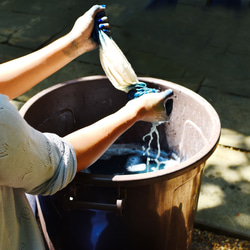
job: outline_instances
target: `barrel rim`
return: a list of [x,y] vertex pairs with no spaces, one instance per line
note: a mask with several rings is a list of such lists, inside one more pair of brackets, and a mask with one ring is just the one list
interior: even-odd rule
[[[124,175],[103,175],[87,173],[80,172],[76,175],[88,175],[92,180],[104,182],[131,182],[147,180],[161,177],[167,175],[169,179],[176,177],[185,173],[193,169],[205,164],[206,160],[210,157],[215,150],[219,142],[221,131],[221,126],[219,117],[217,113],[210,103],[201,96],[195,92],[187,88],[175,83],[169,81],[156,78],[148,77],[139,77],[140,82],[141,81],[159,85],[173,87],[179,91],[184,93],[195,98],[201,105],[205,105],[213,117],[214,129],[208,142],[200,151],[193,156],[175,166],[153,172]],[[34,103],[45,95],[67,85],[74,84],[85,81],[98,81],[108,80],[107,76],[100,75],[95,76],[91,76],[83,77],[60,83],[48,88],[43,90],[32,97],[27,101],[19,111],[21,115],[25,118],[25,115],[29,109]]]

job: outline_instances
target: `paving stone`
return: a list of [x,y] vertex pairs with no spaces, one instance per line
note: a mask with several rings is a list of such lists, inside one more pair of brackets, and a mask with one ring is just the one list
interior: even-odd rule
[[244,12],[239,12],[238,19],[239,19],[239,23],[237,23],[237,38],[240,37],[245,38],[243,39],[248,39],[250,38],[250,34],[248,28],[250,24],[250,9],[248,8],[243,11]]
[[195,41],[194,38],[191,38],[188,29],[188,25],[185,25],[185,23],[180,21],[179,15],[178,11],[172,12],[166,8],[159,10],[158,9],[153,11],[149,10],[145,11],[138,16],[128,22],[126,26],[126,32],[132,44],[134,49],[140,50],[146,52],[150,52],[156,55],[166,58],[175,58],[181,55],[190,55],[190,48],[187,44],[191,45]]
[[173,77],[172,79],[166,79],[183,86],[196,92],[200,89],[202,83],[205,77],[201,72],[192,72],[187,70],[181,77],[182,78],[177,78]]
[[0,12],[0,19],[1,25],[0,30],[0,34],[8,37],[8,43],[14,46],[31,49],[36,49],[42,45],[47,41],[55,34],[64,28],[67,23],[64,19],[60,19],[52,17],[41,16],[24,14],[20,13],[4,12]]
[[216,62],[217,58],[224,52],[224,48],[221,48],[209,46],[209,42],[212,36],[209,32],[204,31],[204,24],[208,23],[202,19],[207,17],[204,12],[194,7],[178,7],[172,11],[165,9],[152,11],[148,10],[144,12],[139,16],[129,21],[124,30],[124,34],[123,38],[128,41],[126,47],[153,54],[162,58],[166,58],[170,64],[177,65],[182,68],[187,68],[188,71],[202,76],[206,75]]
[[[237,60],[228,56],[223,54],[227,48],[230,51],[228,47],[237,33],[238,23],[242,22],[243,16],[236,15],[226,11],[215,11],[211,9],[205,11],[201,9],[190,6],[179,5],[171,12],[167,10],[148,11],[130,21],[126,27],[130,29],[127,31],[135,49],[151,52],[155,55],[168,58],[170,63],[174,63],[183,67],[187,67],[191,71],[197,71],[202,73],[203,75],[209,73],[214,77],[214,72],[218,75],[218,67],[221,74],[220,80],[227,78],[238,78],[239,72],[227,70],[226,65],[230,62],[237,64]],[[247,69],[248,63],[246,59],[243,67],[247,75]],[[248,88],[248,84],[244,84],[245,88]]]
[[246,55],[250,57],[250,46],[249,42],[250,40],[248,37],[247,39],[241,36],[237,36],[239,37],[234,37],[234,38],[230,44],[229,45],[227,50],[229,51],[227,52],[233,53],[240,54],[245,56]]
[[[0,10],[8,11],[12,11],[13,8],[16,3],[21,2],[18,0],[2,0],[0,3]],[[23,1],[23,5],[26,6],[26,1]]]
[[[128,0],[120,2],[118,2],[115,0],[106,0],[104,4],[106,4],[107,8],[106,9],[106,13],[108,16],[110,20],[110,25],[114,24],[116,26],[124,26],[130,18],[140,15],[141,14],[137,14],[140,13],[147,7],[150,2],[150,0],[146,0],[142,1],[138,0]],[[103,4],[103,1],[98,0],[97,3],[99,4]]]
[[207,77],[204,82],[203,86],[206,86],[218,88],[220,92],[221,91],[228,93],[250,97],[250,88],[249,81],[250,73],[249,68],[250,60],[250,56],[233,54],[232,53],[228,53],[218,58],[214,66],[207,75]]
[[25,55],[31,52],[30,50],[26,49],[19,48],[15,47],[5,44],[0,44],[0,63],[1,63],[17,58]]
[[219,146],[215,152],[208,160],[204,171],[198,204],[198,208],[195,221],[200,224],[238,235],[244,236],[250,238],[250,217],[249,213],[250,201],[249,197],[250,193],[250,154]]
[[191,52],[190,56],[180,55],[175,59],[173,59],[173,62],[177,63],[181,63],[187,67],[187,71],[193,72],[193,74],[198,74],[203,76],[203,82],[207,77],[207,75],[210,70],[213,69],[215,64],[216,64],[217,60],[221,55],[222,53],[222,49],[220,48],[211,47],[207,46],[205,46],[199,49],[195,49],[190,47]]
[[0,9],[0,24],[1,22],[0,30],[0,34],[6,36],[10,36],[15,32],[19,30],[24,24],[28,23],[28,21],[31,17],[30,16],[18,13],[13,13],[10,11],[1,11]]
[[13,34],[9,40],[9,43],[12,45],[25,48],[29,48],[34,50],[40,47],[47,41],[55,34],[59,32],[59,31],[68,24],[62,19],[58,19],[51,17],[35,16],[32,18],[30,18],[28,23],[20,28],[20,29]]
[[19,110],[20,110],[22,106],[23,106],[25,102],[17,101],[19,100],[13,99],[15,100],[10,100],[10,104],[11,103]]
[[137,75],[156,77],[166,79],[170,79],[174,77],[180,77],[185,71],[185,69],[174,65],[169,63],[168,60],[160,58],[151,54],[149,54],[138,51],[131,50],[127,55],[127,59],[128,59]]
[[66,0],[62,1],[64,2],[59,3],[56,1],[51,1],[29,0],[25,0],[25,5],[24,3],[19,1],[15,1],[12,5],[12,10],[16,12],[27,13],[36,15],[40,16],[44,16],[57,17],[65,19],[66,21],[70,21],[74,20],[78,17],[86,12],[90,7],[96,3],[96,1],[92,1]]
[[207,0],[179,0],[178,3],[181,3],[187,5],[187,4],[201,6],[203,7],[206,6],[207,2]]
[[[215,16],[211,14],[209,21],[214,29],[210,31],[212,35],[210,38],[209,45],[215,47],[221,47],[230,52],[237,53],[244,53],[244,49],[249,52],[249,48],[246,46],[249,41],[250,36],[248,31],[249,23],[249,14],[246,12],[238,12],[234,14],[230,12],[226,12],[224,11],[224,15]],[[246,47],[242,47],[243,44]],[[244,40],[246,43],[245,45]]]
[[9,39],[5,36],[0,35],[0,43],[6,43],[8,40]]
[[202,87],[199,92],[199,94],[212,104],[215,109],[220,117],[221,121],[222,128],[222,132],[220,142],[221,144],[245,150],[250,150],[250,119],[248,119],[250,112],[250,99],[245,97],[227,94],[220,92],[217,88]]
[[238,31],[244,18],[244,17],[243,13],[242,15],[232,12],[231,12],[226,9],[221,9],[219,12],[217,8],[211,9],[208,11],[209,13],[206,18],[207,18],[207,23],[204,23],[206,28],[202,30],[205,32],[209,31],[210,35],[210,38],[209,45],[213,47],[221,47],[225,49],[226,50],[227,48],[232,42],[238,34]]

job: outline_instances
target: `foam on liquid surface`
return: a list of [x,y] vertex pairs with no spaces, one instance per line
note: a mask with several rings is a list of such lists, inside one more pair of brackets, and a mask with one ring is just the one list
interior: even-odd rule
[[[147,146],[143,146],[139,144],[116,144],[112,145],[100,159],[95,163],[84,171],[85,172],[97,174],[118,175],[131,174],[146,173],[168,168],[168,167],[176,165],[180,162],[180,158],[176,153],[172,152],[166,152],[161,150],[159,140],[159,135],[156,124],[153,124],[151,129],[149,133],[145,135],[142,139],[145,143],[148,139]],[[151,146],[154,139],[154,133],[156,136],[157,144],[157,148],[153,149]]]

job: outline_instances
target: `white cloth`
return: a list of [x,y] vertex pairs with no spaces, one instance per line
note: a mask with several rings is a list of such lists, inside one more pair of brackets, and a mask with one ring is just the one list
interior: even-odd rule
[[34,129],[26,123],[17,110],[13,105],[9,103],[7,96],[0,95],[0,249],[11,249],[34,250],[44,249],[44,245],[42,237],[33,213],[26,198],[25,193],[36,194],[49,195],[53,194],[67,185],[74,177],[76,173],[76,158],[75,153],[71,145],[56,135],[47,133],[42,133]]
[[138,83],[138,79],[131,65],[126,58],[122,52],[112,38],[111,38],[101,30],[99,32],[100,48],[99,52],[100,60],[102,67],[106,74],[109,80],[110,80],[114,87],[122,91],[128,92],[134,84]]

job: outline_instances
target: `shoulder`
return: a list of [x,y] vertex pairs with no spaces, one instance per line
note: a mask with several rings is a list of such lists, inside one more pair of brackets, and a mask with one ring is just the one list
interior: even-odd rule
[[23,128],[25,123],[26,123],[22,117],[20,115],[16,107],[9,102],[9,98],[7,96],[3,95],[0,94],[0,123],[1,131],[0,136],[8,131],[17,132],[17,131],[21,132],[22,126]]

